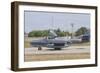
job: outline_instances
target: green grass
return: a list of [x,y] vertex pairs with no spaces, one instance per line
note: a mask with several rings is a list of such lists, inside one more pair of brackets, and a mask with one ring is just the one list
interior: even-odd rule
[[26,48],[30,48],[31,46],[29,42],[25,41],[24,44],[25,49]]
[[32,61],[42,61],[55,60],[68,60],[81,59],[89,59],[90,57],[90,53],[72,53],[74,54],[70,53],[72,54],[68,53],[70,54],[49,54],[51,55],[46,54],[40,55],[42,54],[37,55],[33,54],[25,54],[25,62]]
[[82,43],[70,44],[73,46],[89,46],[90,44],[90,42],[82,42]]

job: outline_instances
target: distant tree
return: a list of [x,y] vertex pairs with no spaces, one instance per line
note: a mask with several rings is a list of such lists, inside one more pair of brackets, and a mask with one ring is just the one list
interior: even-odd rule
[[56,33],[59,37],[61,35],[61,31],[59,27],[58,29],[55,30]]
[[[28,37],[47,37],[49,34],[49,30],[38,30],[34,31],[34,30],[30,32],[29,31]],[[68,36],[70,35],[70,33],[66,31],[67,32],[63,31],[62,32],[59,28],[54,30],[53,30],[59,37]]]
[[78,29],[75,33],[76,37],[77,36],[87,33],[85,32],[88,32],[88,29],[86,27],[82,27]]
[[71,34],[67,31],[61,31],[61,29],[59,28],[55,30],[54,30],[59,37],[69,36]]
[[56,31],[57,32],[61,32],[61,31],[59,27]]
[[49,35],[49,31],[47,30],[45,30],[41,32],[42,34],[41,33],[42,37],[44,37]]
[[28,36],[31,37],[40,37],[41,36],[41,32],[39,31],[33,31],[29,33]]
[[65,31],[66,36],[71,36],[71,33],[67,31],[66,33]]
[[43,31],[39,30],[41,31],[37,30],[39,31],[33,31],[29,32],[28,37],[43,37],[48,36],[48,30],[41,30]]

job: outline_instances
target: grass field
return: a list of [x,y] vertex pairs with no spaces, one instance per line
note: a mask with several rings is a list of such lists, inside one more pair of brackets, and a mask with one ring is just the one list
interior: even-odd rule
[[81,59],[86,59],[90,58],[90,54],[88,53],[75,53],[71,54],[48,54],[50,55],[46,54],[38,55],[40,54],[36,55],[36,54],[31,55],[33,54],[29,55],[31,54],[28,55],[27,53],[25,56],[25,60],[26,62],[31,61],[42,61],[55,60],[68,60]]
[[30,42],[32,42],[32,40],[42,39],[40,38],[42,37],[38,38],[30,38],[32,37],[28,38],[30,37],[25,37],[24,42],[24,48],[30,48],[31,47]]
[[27,48],[31,47],[30,42],[29,41],[25,41],[24,43],[24,47]]

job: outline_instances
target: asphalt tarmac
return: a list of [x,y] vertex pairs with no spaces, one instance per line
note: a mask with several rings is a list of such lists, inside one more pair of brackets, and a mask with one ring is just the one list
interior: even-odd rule
[[60,50],[54,50],[54,48],[50,48],[42,47],[42,50],[38,50],[38,48],[37,47],[25,48],[25,54],[64,54],[65,52],[65,54],[69,53],[67,54],[71,53],[69,54],[74,53],[90,53],[90,47],[88,46],[72,46],[64,48],[63,48]]

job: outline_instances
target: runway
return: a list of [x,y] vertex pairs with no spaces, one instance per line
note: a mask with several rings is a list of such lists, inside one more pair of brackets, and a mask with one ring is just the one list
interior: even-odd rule
[[29,48],[25,48],[24,60],[25,62],[36,61],[41,61],[56,60],[66,60],[81,59],[89,59],[90,57],[90,47],[85,45],[86,46],[72,46],[64,48],[61,49],[63,50],[55,50],[52,48],[50,48],[42,47],[42,50],[38,50],[38,48],[34,47]]
[[63,48],[60,50],[54,50],[54,48],[50,48],[42,47],[42,50],[38,50],[38,48],[37,47],[25,48],[25,54],[62,54],[66,53],[64,54],[73,53],[89,53],[90,51],[90,47],[88,46],[71,46],[69,47]]

